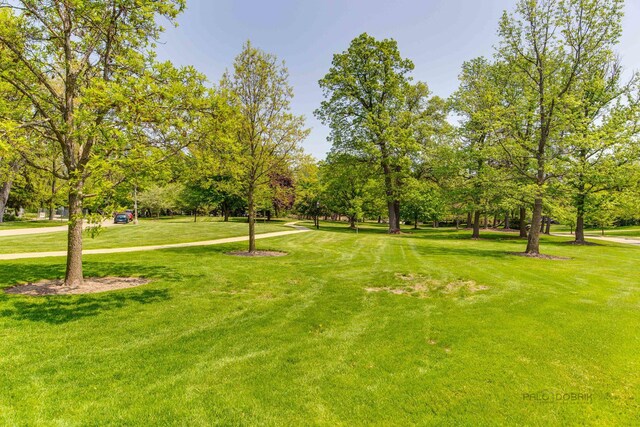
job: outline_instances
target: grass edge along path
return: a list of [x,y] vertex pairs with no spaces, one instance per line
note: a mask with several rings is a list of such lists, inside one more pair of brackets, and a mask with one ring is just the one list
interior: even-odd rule
[[[248,241],[249,235],[202,241],[169,244],[116,248],[92,249],[83,250],[83,255],[104,254],[135,252],[176,248],[214,245],[237,242]],[[52,251],[48,252],[37,252],[4,254],[0,254],[0,260],[10,260],[66,256],[66,251]],[[295,225],[295,222],[283,224],[295,230],[273,232],[256,234],[255,239],[263,239],[307,232],[312,230],[305,227]]]

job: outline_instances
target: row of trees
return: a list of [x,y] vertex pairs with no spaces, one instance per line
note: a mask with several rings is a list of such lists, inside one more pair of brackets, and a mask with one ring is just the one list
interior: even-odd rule
[[[214,188],[225,194],[221,183],[233,182],[240,188],[228,193],[227,203],[240,193],[247,200],[250,232],[250,252],[255,250],[254,229],[256,200],[281,169],[285,170],[307,133],[302,118],[290,113],[291,88],[287,82],[287,69],[273,57],[248,44],[216,87],[208,86],[205,77],[191,67],[176,68],[169,62],[157,62],[153,49],[162,29],[157,20],[166,19],[172,22],[185,7],[184,0],[102,0],[86,2],[20,0],[0,3],[0,109],[1,209],[5,207],[15,177],[27,175],[26,169],[39,172],[40,180],[52,180],[53,193],[66,193],[69,216],[66,285],[74,286],[82,282],[82,229],[87,210],[109,214],[117,207],[123,193],[136,193],[147,184],[147,194],[154,189],[148,184],[180,171],[182,176],[168,177],[191,188],[191,203],[199,204],[198,188]],[[164,168],[168,159],[180,164],[180,168]]]
[[528,240],[526,253],[538,255],[541,226],[552,217],[576,226],[576,242],[584,242],[584,221],[605,224],[615,218],[638,217],[639,150],[638,146],[639,82],[637,74],[624,81],[622,68],[613,50],[621,34],[621,0],[520,0],[512,14],[505,13],[499,24],[500,42],[492,59],[477,58],[463,64],[458,90],[447,100],[432,95],[425,83],[412,81],[413,62],[401,56],[395,40],[377,40],[365,33],[355,38],[346,51],[335,55],[327,74],[319,82],[326,98],[314,114],[330,128],[331,153],[319,164],[301,152],[300,144],[308,134],[303,117],[292,115],[290,104],[293,93],[285,66],[274,57],[247,43],[219,84],[210,86],[197,70],[157,61],[152,49],[161,31],[158,19],[173,21],[184,8],[183,0],[0,1],[0,219],[7,203],[38,203],[52,212],[63,196],[70,212],[66,284],[82,282],[82,223],[87,211],[109,213],[123,206],[140,205],[154,212],[174,206],[196,213],[217,210],[227,217],[236,210],[248,213],[250,251],[255,251],[255,221],[258,208],[275,215],[288,210],[317,219],[321,216],[347,215],[352,226],[365,217],[388,221],[389,233],[399,233],[401,221],[437,223],[446,217],[473,227],[473,237],[479,237],[481,221],[516,225]]
[[[399,232],[399,219],[437,218],[445,206],[453,217],[473,212],[474,237],[478,237],[481,215],[501,213],[507,221],[517,211],[523,233],[527,211],[532,214],[526,254],[539,255],[539,236],[544,216],[554,216],[576,226],[576,243],[584,243],[585,217],[600,224],[625,216],[638,217],[639,150],[638,135],[640,88],[637,73],[624,81],[622,68],[614,50],[621,33],[622,1],[542,0],[518,2],[514,14],[504,13],[499,26],[500,42],[492,59],[477,58],[463,64],[459,88],[449,101],[430,96],[426,84],[411,81],[412,62],[400,56],[395,40],[377,40],[365,34],[356,38],[345,52],[335,55],[329,72],[320,82],[326,99],[315,113],[331,130],[332,151],[323,170],[335,178],[326,180],[332,198],[340,187],[351,195],[342,212],[378,210],[374,201],[369,201],[366,210],[360,207],[364,192],[386,201],[390,233]],[[340,177],[340,170],[346,168],[361,177]],[[459,119],[459,127],[451,127],[447,119],[452,114]]]

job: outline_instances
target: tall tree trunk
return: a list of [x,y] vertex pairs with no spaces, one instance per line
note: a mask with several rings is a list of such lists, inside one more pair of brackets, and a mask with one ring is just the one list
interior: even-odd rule
[[414,229],[418,229],[418,216],[417,213],[414,217]]
[[9,179],[0,186],[0,223],[4,223],[4,215],[6,210],[6,206],[9,196],[12,185],[12,181],[13,180]]
[[585,198],[586,198],[584,193],[580,192],[577,196],[576,205],[577,210],[576,219],[575,239],[575,243],[580,244],[585,244],[584,225]]
[[542,216],[540,227],[540,233],[542,234],[544,232],[544,228],[546,221],[547,217],[546,216]]
[[551,217],[547,216],[546,219],[546,224],[544,234],[549,235],[550,235],[551,219]]
[[68,241],[67,250],[67,257],[65,281],[65,285],[73,287],[80,286],[83,282],[82,249],[83,244],[82,237],[83,224],[82,211],[82,191],[84,182],[80,181],[71,184],[68,197],[69,209]]
[[526,219],[526,207],[521,206],[519,209],[519,237],[523,238],[527,238]]
[[0,223],[4,222],[4,215],[6,211],[6,205],[8,201],[10,193],[13,183],[13,179],[15,175],[19,170],[22,163],[18,160],[14,160],[9,163],[9,174],[6,180],[0,187]]
[[468,213],[467,211],[466,228],[471,228],[472,226],[472,213],[470,210]]
[[351,229],[355,229],[356,228],[356,224],[355,217],[353,216],[349,216],[348,219],[350,226]]
[[391,201],[387,203],[388,207],[389,220],[389,224],[388,232],[391,233],[398,233],[400,228],[396,225],[399,223],[399,219],[396,217],[395,202]]
[[510,212],[507,210],[505,214],[505,219],[504,228],[505,230],[509,230],[510,228]]
[[526,251],[527,254],[535,255],[539,255],[539,240],[542,218],[543,199],[539,196],[537,196],[534,201],[534,205],[533,210],[531,227],[528,236],[528,241]]
[[484,229],[488,229],[488,216],[485,212],[484,219]]
[[400,219],[401,221],[400,214],[400,201],[395,199],[394,203],[395,219],[396,219],[395,224],[395,228],[399,233],[400,229]]
[[481,215],[480,211],[475,211],[474,214],[473,231],[472,235],[472,239],[478,239],[480,236],[480,221]]
[[256,251],[255,236],[255,218],[256,214],[255,210],[254,193],[254,187],[250,185],[248,193],[248,212],[249,234],[249,252],[252,253]]
[[138,219],[139,215],[138,210],[138,201],[137,184],[135,184],[134,187],[134,224],[138,225]]

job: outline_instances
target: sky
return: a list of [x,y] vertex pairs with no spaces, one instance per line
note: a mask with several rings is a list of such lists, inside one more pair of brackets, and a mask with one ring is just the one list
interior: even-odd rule
[[[402,56],[414,62],[413,80],[426,82],[435,96],[447,97],[455,91],[462,63],[478,56],[491,56],[498,41],[497,32],[499,18],[504,10],[512,11],[516,0],[193,0],[187,0],[187,10],[177,18],[178,26],[167,25],[157,49],[159,59],[170,60],[177,65],[192,65],[207,76],[211,82],[217,83],[225,70],[230,68],[247,40],[257,47],[285,61],[295,93],[291,108],[295,114],[304,115],[312,133],[302,145],[306,152],[321,160],[331,147],[326,138],[330,130],[314,118],[313,113],[324,98],[317,82],[329,71],[333,54],[345,51],[352,39],[364,32],[378,38],[394,38]],[[618,50],[623,65],[628,71],[640,69],[640,0],[626,0],[623,34]]]

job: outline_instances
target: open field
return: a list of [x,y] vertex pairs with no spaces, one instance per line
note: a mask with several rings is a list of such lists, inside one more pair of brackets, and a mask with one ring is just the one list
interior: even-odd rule
[[56,220],[52,221],[46,220],[34,220],[32,221],[28,220],[23,221],[9,221],[0,223],[0,231],[3,230],[33,228],[54,227],[68,224],[67,223],[66,220]]
[[[610,236],[614,237],[617,236],[624,237],[622,236],[633,237],[640,237],[640,226],[634,225],[636,226],[615,227],[605,228],[605,236]],[[557,232],[569,233],[571,230],[568,226],[562,225],[552,225],[551,230],[552,233]],[[602,232],[601,229],[587,228],[585,231],[585,236],[601,236]]]
[[[324,224],[319,231],[259,241],[258,248],[289,251],[286,257],[250,259],[227,256],[226,251],[245,248],[243,244],[85,257],[85,273],[89,276],[146,276],[154,281],[141,287],[99,294],[40,298],[0,294],[0,424],[114,425],[135,424],[231,425],[248,424],[278,425],[431,424],[484,425],[516,424],[539,425],[560,424],[633,425],[640,412],[640,278],[637,273],[640,248],[606,243],[582,248],[564,244],[565,238],[543,237],[542,252],[573,258],[565,261],[524,258],[507,254],[523,250],[524,242],[506,233],[486,234],[482,240],[470,242],[468,231],[426,229],[397,236],[386,235],[381,227],[368,224],[357,235],[342,224]],[[64,258],[0,262],[0,287],[64,275]],[[568,401],[536,401],[533,397],[551,394],[579,393],[589,397]],[[200,225],[183,223],[182,233],[202,233]]]
[[[214,221],[209,218],[194,223],[192,218],[182,217],[171,218],[157,220],[141,220],[138,225],[128,224],[115,225],[104,229],[92,240],[85,231],[84,249],[114,248],[190,242],[247,235],[248,226],[245,220],[239,219],[226,223],[219,221]],[[0,253],[15,253],[53,251],[65,250],[67,242],[67,232],[58,232],[42,235],[0,237]],[[257,233],[288,230],[283,226],[283,222],[274,220],[268,223],[258,222],[256,226]]]

